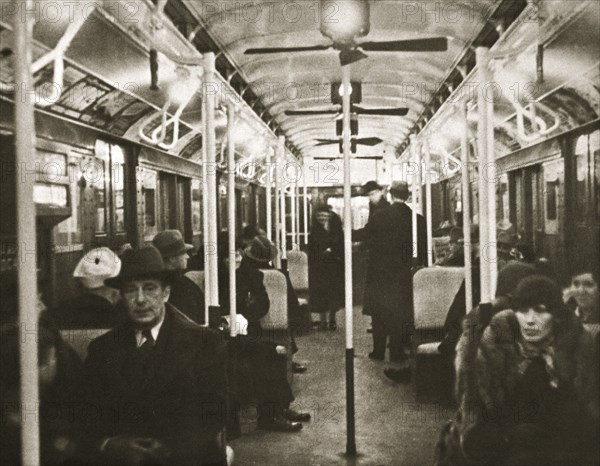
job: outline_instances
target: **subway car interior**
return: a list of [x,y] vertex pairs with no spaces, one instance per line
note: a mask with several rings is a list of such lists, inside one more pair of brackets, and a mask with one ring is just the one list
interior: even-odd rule
[[600,317],[600,3],[595,0],[408,0],[70,0],[0,1],[0,209],[2,465],[87,464],[353,465],[598,464]]

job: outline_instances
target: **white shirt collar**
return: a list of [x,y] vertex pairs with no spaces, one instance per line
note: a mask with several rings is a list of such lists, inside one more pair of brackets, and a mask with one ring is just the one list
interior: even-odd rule
[[[156,342],[160,330],[164,322],[164,316],[163,319],[150,329],[150,330],[155,342]],[[146,340],[146,339],[142,334],[142,330],[136,330],[136,337],[137,347],[140,347]]]

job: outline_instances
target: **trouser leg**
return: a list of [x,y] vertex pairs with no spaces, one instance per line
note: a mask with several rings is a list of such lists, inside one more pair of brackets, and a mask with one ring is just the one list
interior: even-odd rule
[[372,334],[373,338],[373,353],[378,357],[383,358],[385,354],[387,338],[388,333],[387,333],[385,320],[383,317],[374,315],[372,316],[373,332]]
[[399,316],[395,315],[390,317],[388,326],[390,337],[390,361],[400,361],[405,359],[405,356],[403,348],[403,332],[402,323]]

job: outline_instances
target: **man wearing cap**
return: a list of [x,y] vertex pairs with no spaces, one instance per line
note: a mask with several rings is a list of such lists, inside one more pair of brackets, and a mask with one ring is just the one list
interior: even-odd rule
[[78,296],[60,305],[50,313],[60,328],[112,328],[124,319],[115,306],[120,297],[118,291],[105,285],[104,280],[118,275],[121,268],[121,262],[119,258],[113,251],[106,247],[101,247],[90,250],[81,258],[74,271],[73,276],[80,286],[83,292]]
[[205,299],[202,290],[190,279],[184,275],[187,268],[189,252],[194,246],[185,243],[179,230],[173,229],[160,232],[153,238],[153,245],[157,248],[161,255],[165,264],[165,268],[174,272],[171,284],[171,291],[169,299],[169,303],[182,312],[196,323],[203,324],[205,319],[204,313]]
[[[394,181],[389,189],[393,200],[391,205],[376,212],[365,228],[369,258],[363,307],[363,313],[372,316],[373,326],[373,351],[369,355],[370,359],[380,360],[384,359],[388,335],[390,339],[390,361],[401,361],[405,359],[403,347],[407,344],[409,326],[412,321],[412,269],[413,263],[412,211],[405,203],[409,193],[408,184],[404,182]],[[418,264],[423,264],[426,257],[425,220],[421,215],[417,215],[418,234],[417,238]]]
[[119,289],[127,312],[127,321],[91,342],[84,368],[84,405],[81,430],[85,435],[82,451],[91,457],[85,460],[100,464],[138,465],[143,464],[163,464],[194,465],[223,464],[224,450],[221,441],[224,422],[226,383],[224,345],[218,332],[199,326],[180,315],[168,302],[171,289],[170,282],[175,272],[166,269],[159,251],[153,245],[127,251],[123,254],[120,275],[106,280],[106,284]]
[[[387,200],[384,194],[384,188],[375,181],[367,181],[361,188],[362,196],[368,196],[369,200],[369,212],[368,221],[371,221],[375,212],[379,211],[389,206],[390,204]],[[366,241],[366,228],[357,229],[352,231],[352,237],[353,241]]]

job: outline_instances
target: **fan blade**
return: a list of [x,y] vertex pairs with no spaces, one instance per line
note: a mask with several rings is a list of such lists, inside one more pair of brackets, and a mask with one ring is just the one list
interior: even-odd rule
[[394,116],[403,116],[407,115],[410,109],[406,108],[375,108],[369,109],[354,105],[353,107],[353,111],[360,115],[371,115]]
[[382,42],[365,42],[358,44],[364,51],[380,52],[437,52],[446,51],[448,47],[448,39],[445,37],[434,37],[436,38],[402,40]]
[[316,139],[317,143],[316,146],[328,145],[335,144],[339,143],[339,139]]
[[384,141],[383,140],[377,137],[371,137],[367,138],[358,138],[356,139],[356,143],[361,145],[374,146],[379,144]]
[[261,54],[286,53],[294,52],[317,51],[321,51],[330,49],[333,46],[329,45],[322,45],[318,46],[294,47],[277,47],[255,48],[250,48],[245,50],[244,54],[248,55]]
[[303,116],[318,115],[337,114],[341,113],[339,109],[326,109],[322,110],[287,110],[283,112],[287,116]]
[[[382,160],[384,156],[364,156],[360,157],[351,157],[351,159],[356,160]],[[314,161],[315,160],[343,160],[343,157],[335,157],[315,156],[317,157],[312,157]]]

